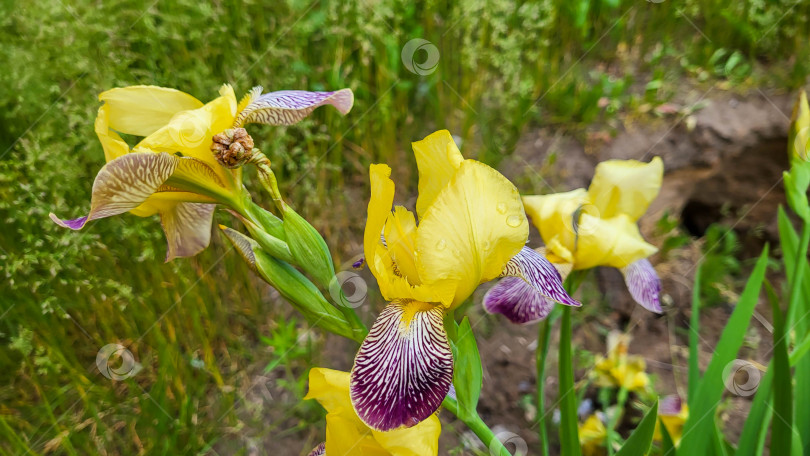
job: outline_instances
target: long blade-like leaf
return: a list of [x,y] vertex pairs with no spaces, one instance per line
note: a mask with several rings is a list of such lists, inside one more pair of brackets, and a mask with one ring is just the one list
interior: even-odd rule
[[773,313],[774,330],[773,334],[774,348],[773,362],[774,376],[774,418],[771,433],[771,455],[791,455],[793,410],[792,397],[792,385],[785,333],[784,319],[779,304],[779,300],[770,284],[766,283],[766,289]]
[[649,452],[651,445],[656,425],[658,405],[657,401],[647,413],[636,428],[631,434],[621,448],[616,454],[616,456],[638,456],[645,455]]
[[728,364],[733,361],[742,344],[761,290],[768,260],[768,249],[766,245],[731,316],[724,329],[708,367],[693,396],[689,399],[690,413],[684,428],[684,437],[678,450],[678,456],[688,456],[705,453],[706,448],[710,447],[714,428],[705,421],[714,422],[714,414],[721,400],[725,384],[722,372]]
[[577,416],[577,400],[574,386],[572,354],[572,346],[571,311],[569,306],[563,306],[560,334],[559,359],[559,396],[561,414],[560,433],[561,456],[580,456],[581,452],[578,435]]

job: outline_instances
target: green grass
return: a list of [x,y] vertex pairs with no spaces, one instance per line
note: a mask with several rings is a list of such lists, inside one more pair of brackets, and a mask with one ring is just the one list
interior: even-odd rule
[[[371,161],[386,161],[414,184],[415,174],[407,143],[443,127],[464,139],[465,153],[494,164],[513,149],[522,132],[536,124],[575,131],[646,103],[661,103],[673,95],[684,79],[743,87],[762,84],[791,88],[806,80],[810,58],[805,42],[810,5],[782,2],[699,0],[654,2],[599,0],[525,2],[517,6],[504,0],[467,2],[341,1],[240,2],[229,0],[207,4],[187,0],[106,2],[1,1],[0,54],[5,65],[0,77],[0,272],[0,454],[194,454],[214,448],[229,454],[247,450],[244,436],[295,435],[305,451],[324,437],[317,406],[290,407],[302,390],[297,381],[318,352],[316,347],[274,371],[291,396],[267,417],[247,412],[241,399],[250,388],[253,365],[263,367],[273,359],[259,339],[298,338],[298,334],[273,322],[291,315],[220,240],[196,259],[161,264],[166,250],[157,220],[127,215],[94,223],[81,233],[64,231],[47,220],[48,211],[71,217],[87,209],[92,179],[104,160],[93,130],[98,93],[114,86],[153,84],[179,88],[205,100],[213,98],[220,83],[231,82],[239,95],[258,83],[270,90],[352,88],[356,94],[356,107],[345,119],[324,108],[296,128],[256,128],[254,137],[274,163],[283,190],[303,215],[314,219],[337,255],[349,255],[337,246],[357,243],[364,216],[356,202],[366,198],[365,173]],[[133,378],[115,383],[100,375],[95,365],[96,352],[110,342],[127,346],[144,368]],[[436,72],[422,77],[409,72],[401,62],[401,48],[411,38],[423,38],[437,45],[441,55]],[[607,109],[598,107],[602,97],[610,98]],[[217,219],[232,224],[226,213]]]

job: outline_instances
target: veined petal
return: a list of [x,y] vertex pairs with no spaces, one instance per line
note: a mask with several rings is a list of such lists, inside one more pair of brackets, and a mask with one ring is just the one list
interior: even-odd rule
[[91,199],[91,208],[87,216],[71,220],[62,220],[50,213],[51,219],[61,226],[76,230],[81,229],[88,221],[120,214],[136,208],[161,187],[177,167],[177,157],[162,153],[129,153],[106,164],[99,172],[94,182]]
[[451,135],[448,130],[440,130],[419,141],[413,142],[412,144],[419,173],[418,188],[418,196],[416,206],[417,213],[420,218],[424,217],[428,207],[432,204],[441,191],[450,181],[464,160]]
[[520,278],[528,284],[540,295],[565,305],[576,306],[582,306],[579,302],[570,297],[563,287],[561,275],[553,265],[542,255],[528,247],[523,247],[523,249],[508,262],[502,271],[501,276],[510,276]]
[[507,262],[518,253],[525,244],[528,237],[528,224],[517,189],[504,176],[484,164],[471,160],[463,162],[448,184],[441,191],[420,222],[417,232],[417,264],[422,282],[431,286],[443,283],[453,284],[457,289],[451,302],[441,301],[445,305],[457,305],[466,300],[479,284],[499,276]]
[[622,214],[627,215],[632,221],[636,221],[641,217],[658,194],[662,183],[663,173],[663,163],[660,157],[654,157],[650,164],[634,160],[610,160],[599,163],[596,168],[594,176],[588,191],[589,198],[599,211],[601,218],[609,218]]
[[109,126],[122,133],[140,136],[148,136],[168,123],[175,114],[181,111],[191,110],[199,108],[204,105],[200,101],[188,94],[174,89],[152,86],[141,85],[112,89],[99,94],[99,100],[104,102],[109,108]]
[[645,308],[653,312],[662,313],[659,297],[661,289],[661,282],[654,268],[648,260],[645,258],[636,261],[621,269],[624,278],[629,291],[634,300]]
[[575,263],[574,269],[586,269],[598,266],[607,266],[622,268],[640,259],[648,257],[656,252],[657,248],[644,241],[639,231],[637,224],[624,214],[608,219],[600,219],[583,213],[580,220],[577,245],[574,251]]
[[670,395],[659,398],[659,408],[658,413],[662,416],[676,416],[681,414],[682,410],[683,402],[679,395],[675,394],[676,395]]
[[240,112],[234,123],[234,127],[239,127],[251,123],[260,123],[270,125],[293,125],[306,117],[318,107],[328,104],[334,106],[341,114],[345,115],[351,110],[354,100],[353,92],[349,88],[331,92],[314,92],[295,90],[288,90],[272,92],[258,96],[254,96],[244,109]]
[[440,406],[450,387],[453,375],[453,356],[443,325],[443,309],[438,306],[415,301],[396,301],[389,304],[381,313],[360,348],[355,360],[351,376],[351,399],[357,414],[370,428],[381,431],[387,431],[403,427],[411,427],[430,417]]
[[534,225],[540,232],[549,254],[554,255],[568,262],[573,261],[571,254],[575,249],[578,225],[574,222],[579,220],[583,214],[590,214],[598,217],[594,206],[590,204],[586,189],[577,189],[568,192],[545,195],[536,195],[524,196],[522,199],[526,212]]
[[310,452],[308,456],[325,456],[325,441],[317,446]]
[[507,277],[501,280],[488,291],[484,297],[483,304],[487,313],[498,313],[503,315],[513,323],[520,324],[528,324],[545,319],[553,308],[555,302],[539,293],[534,288],[521,278],[517,277]]
[[106,162],[109,162],[129,152],[130,149],[127,143],[114,131],[109,128],[109,117],[110,105],[104,104],[99,108],[94,127],[97,135],[102,145],[105,155]]
[[166,262],[179,257],[190,257],[196,255],[207,247],[210,241],[213,216],[215,204],[210,204],[181,202],[176,204],[172,210],[161,213],[161,221],[168,243]]

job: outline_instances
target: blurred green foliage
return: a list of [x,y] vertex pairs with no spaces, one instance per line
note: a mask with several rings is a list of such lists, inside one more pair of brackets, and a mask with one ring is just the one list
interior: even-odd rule
[[[294,128],[258,128],[253,137],[274,163],[283,191],[306,218],[321,217],[315,225],[334,248],[357,241],[367,164],[380,160],[402,169],[414,169],[407,143],[442,127],[463,138],[466,153],[493,164],[510,152],[527,126],[542,124],[575,129],[641,103],[662,103],[684,79],[797,86],[805,80],[810,62],[806,41],[810,3],[717,0],[657,1],[602,0],[486,1],[245,1],[195,2],[187,0],[101,2],[1,1],[0,56],[5,64],[0,76],[0,261],[0,345],[0,452],[12,454],[192,454],[223,447],[244,452],[279,429],[266,415],[254,423],[241,414],[248,366],[268,364],[258,336],[271,333],[270,341],[293,331],[272,329],[287,312],[215,235],[214,246],[195,259],[160,264],[166,249],[157,220],[126,215],[94,223],[82,232],[69,232],[50,223],[48,212],[74,217],[87,209],[92,181],[104,158],[93,131],[98,92],[117,86],[150,84],[179,88],[207,102],[222,82],[233,83],[238,95],[261,83],[267,90],[352,88],[357,96],[354,111],[344,118],[325,108]],[[119,383],[100,376],[95,365],[96,352],[107,343],[125,344],[144,368],[138,375]],[[407,70],[401,60],[401,47],[411,38],[423,38],[438,46],[440,57],[436,72],[421,77]],[[306,427],[318,414],[283,410],[274,417],[302,434],[293,437],[303,452],[323,438],[322,430]],[[287,376],[298,377],[309,362],[309,353],[296,353]],[[258,440],[242,441],[252,428]],[[232,223],[224,213],[217,218]]]

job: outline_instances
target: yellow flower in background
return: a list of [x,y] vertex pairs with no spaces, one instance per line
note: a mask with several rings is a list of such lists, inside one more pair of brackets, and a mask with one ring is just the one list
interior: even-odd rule
[[674,444],[677,446],[681,440],[684,426],[689,414],[688,405],[677,395],[671,395],[659,399],[659,408],[658,412],[659,420],[656,424],[654,439],[658,441],[662,440],[662,435],[660,427],[662,421]]
[[325,452],[312,454],[325,454],[329,456],[355,455],[360,456],[429,456],[438,454],[438,440],[441,430],[441,425],[437,416],[433,415],[413,427],[384,432],[371,429],[362,422],[355,412],[349,395],[350,381],[350,373],[321,368],[312,368],[309,374],[309,391],[304,399],[315,399],[327,410]]
[[660,282],[647,258],[658,250],[642,238],[637,223],[659,192],[663,177],[663,161],[656,156],[649,164],[633,160],[611,160],[600,163],[597,167],[590,187],[557,194],[523,196],[523,202],[527,213],[540,232],[546,246],[546,256],[552,263],[569,264],[576,270],[605,266],[618,268],[623,272],[628,288],[636,301],[647,309],[657,312],[661,311],[659,302]]
[[607,429],[598,414],[592,414],[582,423],[578,425],[579,440],[583,456],[601,456],[607,453],[606,445]]
[[649,379],[646,373],[646,362],[642,357],[628,354],[628,347],[631,339],[629,335],[614,331],[608,335],[608,344],[607,357],[597,357],[593,373],[596,379],[596,384],[603,387],[609,387],[624,388],[632,392],[642,392],[649,386]]
[[[526,246],[529,226],[518,191],[510,181],[491,167],[477,161],[464,158],[447,130],[442,130],[412,144],[419,172],[416,214],[401,206],[394,207],[395,188],[388,165],[376,164],[370,168],[371,195],[364,235],[365,261],[378,282],[382,296],[390,302],[381,312],[359,350],[352,369],[351,398],[358,415],[371,429],[388,430],[412,426],[433,415],[447,395],[453,379],[453,355],[443,322],[445,313],[463,303],[481,283],[504,276],[514,279],[534,296],[569,305],[580,305],[563,290],[560,276],[548,260]],[[530,303],[516,310],[524,319],[532,319],[541,307]],[[516,308],[516,304],[506,299],[512,293],[503,293],[496,298],[499,307]]]

